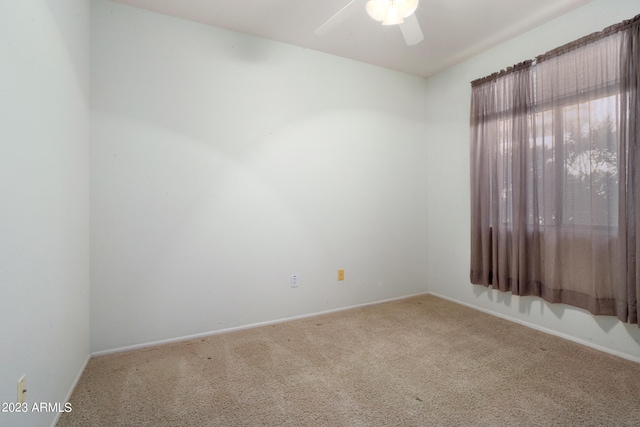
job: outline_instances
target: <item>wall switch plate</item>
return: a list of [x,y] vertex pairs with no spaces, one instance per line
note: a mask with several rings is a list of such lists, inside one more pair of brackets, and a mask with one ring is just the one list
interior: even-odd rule
[[290,284],[292,288],[298,287],[299,278],[297,274],[292,274],[290,280]]
[[26,394],[27,390],[26,385],[26,374],[19,379],[17,389],[18,387],[18,395],[17,393],[18,399],[18,403],[24,403],[26,400]]
[[339,269],[338,272],[338,281],[343,281],[345,280],[344,276],[345,274],[345,270],[343,269]]

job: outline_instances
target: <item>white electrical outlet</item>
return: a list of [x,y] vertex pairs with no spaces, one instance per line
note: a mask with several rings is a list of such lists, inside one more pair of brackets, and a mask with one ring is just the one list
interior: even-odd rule
[[299,278],[297,274],[292,274],[290,280],[290,284],[292,288],[298,287]]
[[19,379],[17,388],[18,390],[18,395],[17,393],[18,399],[18,403],[24,403],[26,400],[26,394],[27,390],[26,383],[26,374]]

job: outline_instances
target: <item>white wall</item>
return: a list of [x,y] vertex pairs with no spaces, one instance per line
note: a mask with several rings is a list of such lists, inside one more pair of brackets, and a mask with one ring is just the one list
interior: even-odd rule
[[429,197],[429,288],[431,292],[540,328],[635,359],[640,360],[640,329],[636,326],[625,326],[614,318],[602,316],[594,317],[584,311],[563,305],[550,305],[537,298],[521,298],[471,285],[469,278],[469,204],[470,196],[469,173],[469,149],[470,81],[543,53],[563,44],[634,16],[640,13],[640,3],[636,0],[598,0],[471,59],[428,80],[427,98]]
[[[30,408],[34,402],[65,402],[69,392],[89,355],[89,146],[89,2],[84,0],[0,1],[0,338],[0,402],[17,402],[17,381],[23,373],[27,375],[27,402]],[[52,424],[57,413],[8,414],[0,412],[0,426],[43,426]]]
[[[377,301],[426,291],[426,198],[424,81],[395,72],[296,47],[210,27],[101,0],[95,0],[92,9],[92,131],[91,154],[92,279],[91,318],[92,352],[100,352]],[[291,290],[288,277],[294,273],[300,276],[300,287]],[[346,269],[346,282],[337,283],[337,269]]]

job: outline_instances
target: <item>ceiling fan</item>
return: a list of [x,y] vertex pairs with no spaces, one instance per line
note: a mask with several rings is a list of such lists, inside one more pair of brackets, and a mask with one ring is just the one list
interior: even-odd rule
[[[407,45],[410,46],[417,44],[424,39],[422,31],[414,12],[418,6],[419,0],[367,0],[365,8],[369,16],[385,25],[399,25],[400,30]],[[327,34],[361,8],[365,0],[352,0],[330,18],[326,22],[316,29],[315,34],[321,36]]]

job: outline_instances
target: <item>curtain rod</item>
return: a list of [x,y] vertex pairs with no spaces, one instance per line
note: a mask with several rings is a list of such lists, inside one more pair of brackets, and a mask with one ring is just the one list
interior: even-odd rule
[[530,66],[534,62],[541,62],[586,45],[602,39],[618,32],[624,31],[633,25],[640,22],[640,14],[632,18],[610,26],[600,31],[588,35],[549,51],[541,55],[536,56],[534,60],[528,60],[482,78],[476,79],[471,82],[472,87],[491,81],[508,74],[521,69],[526,66]]
[[471,82],[471,86],[476,86],[498,78],[503,76],[525,68],[530,67],[534,60],[527,60],[502,70],[498,72],[493,73],[485,77],[477,79]]

